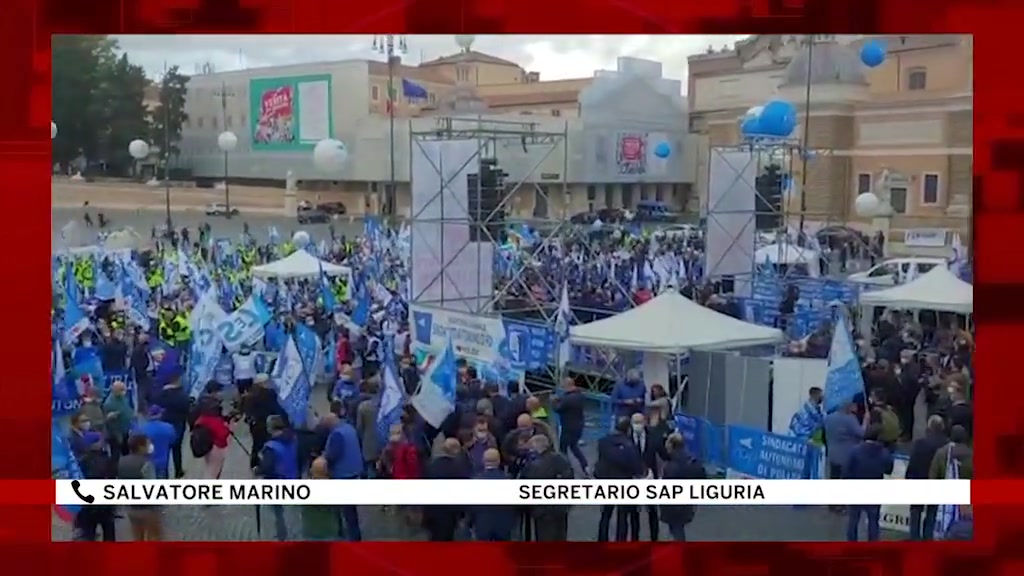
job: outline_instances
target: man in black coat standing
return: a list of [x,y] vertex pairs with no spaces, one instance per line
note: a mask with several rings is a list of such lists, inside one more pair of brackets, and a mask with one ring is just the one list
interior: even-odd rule
[[[937,415],[933,415],[928,418],[925,437],[915,440],[912,446],[910,458],[905,473],[905,479],[928,480],[932,462],[938,450],[950,442],[945,430],[945,424],[942,417]],[[929,541],[933,539],[938,507],[933,505],[911,505],[910,510],[910,539],[914,541]]]
[[[471,468],[462,454],[461,446],[458,440],[454,438],[449,438],[443,441],[440,455],[428,463],[425,468],[424,479],[441,480],[469,479],[471,475]],[[466,510],[459,506],[453,506],[433,505],[424,507],[423,516],[424,525],[428,533],[430,541],[454,541],[457,528]]]
[[[643,476],[643,462],[630,436],[630,419],[623,417],[616,421],[614,432],[598,440],[598,459],[594,472],[595,478],[621,480],[639,478]],[[602,505],[597,538],[598,542],[607,542],[609,538],[609,531],[612,514],[616,514],[616,541],[627,541],[627,532],[628,518],[631,506]]]
[[[678,433],[673,433],[667,438],[665,447],[669,457],[668,461],[663,470],[663,480],[707,480],[706,472],[702,463],[686,451],[684,437]],[[696,510],[695,505],[660,505],[661,522],[666,524],[674,541],[686,541],[686,526],[693,521]]]
[[560,426],[559,451],[564,454],[572,454],[577,460],[585,476],[590,474],[588,462],[579,445],[584,431],[585,423],[584,405],[585,399],[583,393],[576,385],[572,378],[566,378],[563,384],[563,393],[553,398],[554,406],[554,411],[558,414]]
[[[521,478],[528,480],[568,480],[574,477],[573,469],[567,457],[553,450],[549,437],[542,435],[535,435],[529,441],[530,452],[537,455],[524,469]],[[530,512],[536,529],[536,541],[567,541],[569,507],[562,505],[531,506]]]
[[[660,470],[659,459],[667,461],[669,457],[665,447],[666,440],[660,429],[648,426],[646,416],[640,413],[636,413],[631,416],[631,424],[630,437],[643,465],[643,477],[650,479],[655,479],[659,477]],[[641,505],[632,507],[629,511],[630,523],[630,537],[632,541],[640,541],[640,519],[642,510],[646,514],[650,537],[651,541],[658,541],[659,533],[659,522],[658,509],[656,505]]]

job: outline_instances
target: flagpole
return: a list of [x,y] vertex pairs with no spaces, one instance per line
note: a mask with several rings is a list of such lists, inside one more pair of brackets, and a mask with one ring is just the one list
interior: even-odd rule
[[374,49],[386,54],[388,73],[387,87],[389,126],[389,181],[383,195],[383,201],[378,203],[378,215],[393,215],[396,208],[397,189],[396,176],[396,157],[395,114],[396,96],[394,83],[396,66],[401,54],[405,53],[407,48],[404,36],[397,36],[390,33],[381,37],[374,37]]

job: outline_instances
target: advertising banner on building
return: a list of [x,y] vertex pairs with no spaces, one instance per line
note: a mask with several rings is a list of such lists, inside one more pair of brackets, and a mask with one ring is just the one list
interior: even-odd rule
[[250,81],[249,93],[250,101],[250,133],[253,151],[290,151],[311,149],[318,141],[332,137],[331,75],[304,76],[254,79]]

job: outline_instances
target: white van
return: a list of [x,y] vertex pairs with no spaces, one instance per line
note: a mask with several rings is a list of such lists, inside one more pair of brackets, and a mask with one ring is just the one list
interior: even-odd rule
[[927,257],[906,257],[887,260],[878,264],[866,271],[849,275],[849,281],[877,286],[893,286],[906,278],[915,278],[926,273],[937,266],[948,266],[948,262],[945,258]]

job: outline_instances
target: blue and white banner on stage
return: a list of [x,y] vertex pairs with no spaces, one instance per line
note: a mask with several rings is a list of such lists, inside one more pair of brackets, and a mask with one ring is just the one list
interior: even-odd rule
[[774,434],[740,426],[729,426],[727,430],[728,438],[727,472],[726,477],[730,479],[821,479],[822,450],[799,438]]
[[457,356],[477,366],[483,365],[502,373],[515,375],[517,380],[522,380],[525,371],[554,364],[556,339],[552,329],[543,325],[493,317],[479,316],[416,305],[410,306],[410,324],[412,332],[412,347],[414,353],[438,355],[443,351],[449,337]]

